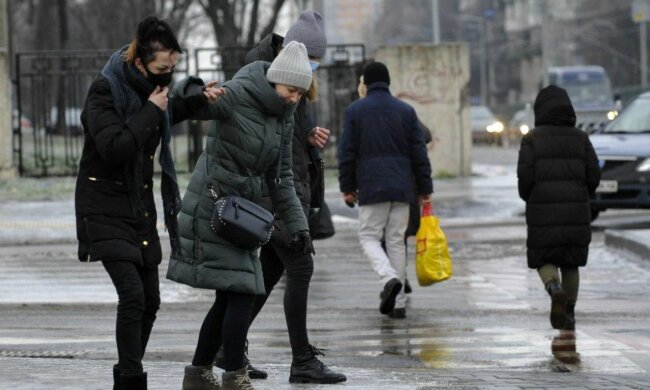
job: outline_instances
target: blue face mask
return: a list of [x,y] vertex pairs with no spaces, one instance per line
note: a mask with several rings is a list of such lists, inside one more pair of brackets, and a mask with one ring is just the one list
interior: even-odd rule
[[316,71],[318,69],[319,65],[319,63],[315,61],[309,60],[312,72]]

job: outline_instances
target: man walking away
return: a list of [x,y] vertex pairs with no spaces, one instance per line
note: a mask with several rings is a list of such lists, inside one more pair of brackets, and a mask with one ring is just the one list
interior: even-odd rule
[[[359,235],[362,248],[384,286],[380,294],[380,312],[394,318],[405,318],[406,298],[402,288],[406,275],[404,252],[404,238],[409,216],[409,202],[414,201],[417,195],[410,189],[415,188],[420,202],[430,202],[433,189],[430,166],[423,134],[419,126],[415,110],[407,104],[392,96],[389,89],[390,75],[385,65],[379,62],[373,62],[364,69],[364,82],[367,88],[367,97],[349,105],[345,114],[344,129],[339,142],[338,156],[340,189],[345,202],[351,205],[358,202],[360,207],[359,218]],[[386,252],[380,246],[383,238],[386,244]]]

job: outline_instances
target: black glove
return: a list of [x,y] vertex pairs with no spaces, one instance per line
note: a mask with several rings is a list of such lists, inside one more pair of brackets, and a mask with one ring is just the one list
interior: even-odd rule
[[315,252],[312,241],[308,231],[300,231],[292,236],[290,243],[290,248],[296,252],[296,253],[300,253],[305,255],[310,253],[315,254]]

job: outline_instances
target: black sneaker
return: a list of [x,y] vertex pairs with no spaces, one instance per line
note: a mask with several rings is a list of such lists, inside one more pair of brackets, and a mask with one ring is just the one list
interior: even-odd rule
[[382,314],[388,314],[394,308],[396,295],[397,296],[402,288],[402,284],[399,279],[393,278],[386,283],[380,295],[381,300],[379,309]]
[[390,318],[397,319],[402,319],[406,318],[406,312],[405,308],[395,308],[389,312],[388,315]]

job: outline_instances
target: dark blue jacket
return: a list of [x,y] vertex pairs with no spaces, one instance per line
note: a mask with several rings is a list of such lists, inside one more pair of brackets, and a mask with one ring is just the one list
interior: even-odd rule
[[390,201],[399,202],[411,202],[415,200],[414,183],[418,194],[425,195],[433,192],[431,170],[423,133],[418,124],[418,120],[414,109],[409,105],[392,96],[386,83],[377,82],[369,85],[367,96],[353,103],[346,109],[344,127],[338,146],[339,178],[341,192],[358,192],[359,205],[371,204]]

